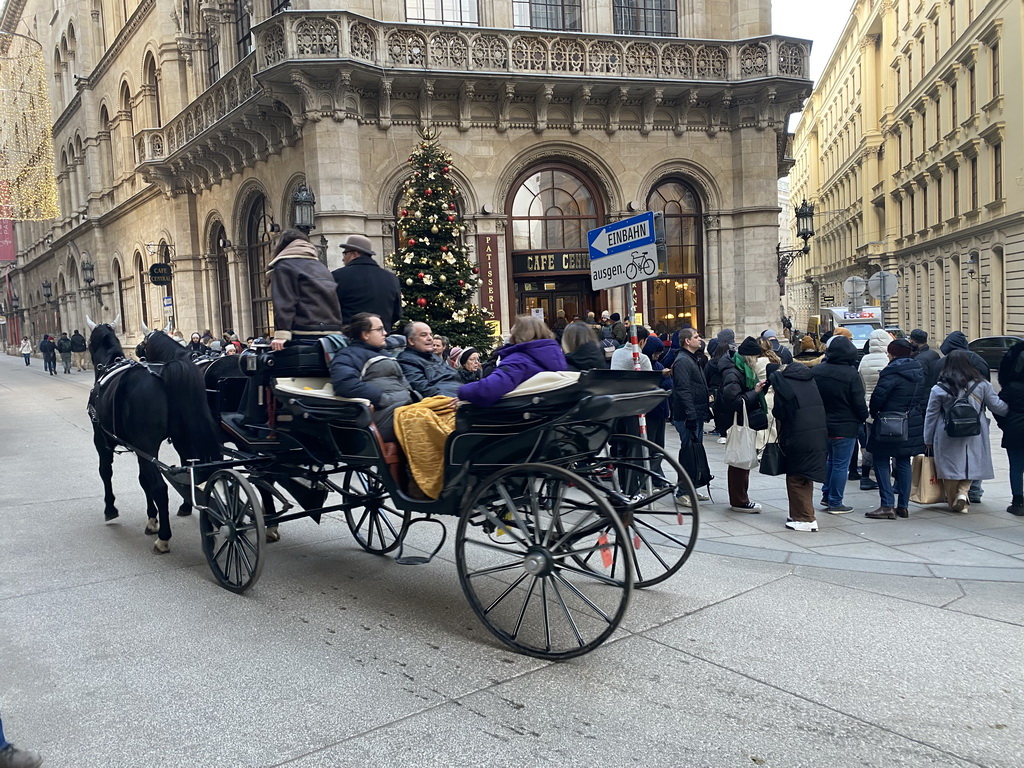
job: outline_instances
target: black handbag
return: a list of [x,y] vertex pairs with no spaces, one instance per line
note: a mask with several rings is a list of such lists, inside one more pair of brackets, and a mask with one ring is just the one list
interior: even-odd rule
[[769,442],[765,446],[762,452],[760,462],[759,473],[764,475],[775,476],[786,474],[786,458],[778,442]]
[[[894,443],[905,442],[909,437],[909,408],[908,411],[888,411],[880,412],[874,421],[875,438],[880,442]],[[911,401],[911,410],[916,406],[916,394],[920,385],[916,385]]]

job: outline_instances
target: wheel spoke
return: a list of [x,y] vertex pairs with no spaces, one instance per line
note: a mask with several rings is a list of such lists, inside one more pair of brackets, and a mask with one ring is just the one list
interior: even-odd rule
[[588,597],[578,588],[559,573],[553,575],[569,589],[582,601],[588,605],[595,613],[607,623],[611,624],[613,620],[608,614]]
[[465,573],[467,577],[472,578],[479,576],[484,576],[507,571],[522,566],[522,560],[502,564],[480,569]]
[[[581,647],[586,644],[581,633],[572,617],[571,613],[565,600],[561,593],[556,580],[551,579],[551,588],[556,597],[561,608],[565,619],[571,628],[576,638],[578,646]],[[554,578],[557,579],[557,573]]]
[[[511,549],[509,545],[501,545],[488,540],[476,539],[466,539],[465,544],[485,549],[489,549],[500,553],[508,554]],[[511,538],[510,542],[517,544],[523,544]],[[525,545],[520,549],[524,553],[527,551]]]
[[[522,543],[527,544],[531,537],[529,531],[526,527],[524,522],[520,516],[518,506],[512,498],[503,481],[496,489],[503,500],[507,508],[512,520],[520,530],[524,538]],[[500,521],[503,523],[508,521]],[[508,529],[510,533],[512,529]]]
[[562,570],[566,571],[611,585],[620,587],[625,583],[621,580],[590,570],[575,567],[564,562],[560,567]]
[[[522,583],[529,575],[525,571],[510,585],[492,601],[489,605],[484,608],[484,613],[488,614],[496,607]],[[523,610],[525,613],[525,604]]]
[[[538,579],[534,576],[529,588],[526,593],[519,615],[514,628],[513,637],[518,639],[526,613],[530,601],[537,583]],[[529,574],[524,573],[523,577],[526,578]]]

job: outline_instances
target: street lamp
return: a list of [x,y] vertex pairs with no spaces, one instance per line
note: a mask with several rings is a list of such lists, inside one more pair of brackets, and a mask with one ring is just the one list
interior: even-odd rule
[[87,286],[86,290],[92,293],[98,303],[101,303],[101,296],[102,292],[99,286],[93,286],[95,279],[95,266],[89,259],[83,261],[81,266],[83,279]]
[[803,200],[800,206],[795,209],[797,225],[797,236],[803,240],[803,248],[782,249],[779,242],[776,248],[778,272],[778,281],[780,289],[780,295],[785,295],[785,282],[790,268],[797,255],[805,255],[810,252],[809,240],[815,233],[813,227],[814,205]]
[[294,212],[295,220],[294,224],[296,228],[301,230],[308,235],[311,230],[315,228],[314,218],[315,202],[315,195],[304,183],[298,187],[293,195]]
[[49,303],[53,295],[52,290],[52,283],[48,280],[41,283],[42,290],[42,294],[44,298]]

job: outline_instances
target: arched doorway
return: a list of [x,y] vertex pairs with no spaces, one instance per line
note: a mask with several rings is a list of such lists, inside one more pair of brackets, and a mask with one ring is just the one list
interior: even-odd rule
[[704,288],[703,221],[699,196],[688,183],[677,179],[666,179],[655,186],[648,197],[647,206],[650,211],[663,213],[667,248],[666,269],[653,283],[651,323],[656,333],[671,333],[687,324],[703,332],[705,319]]
[[584,317],[588,311],[599,312],[600,293],[591,289],[587,232],[605,221],[603,207],[593,182],[573,166],[549,162],[525,172],[516,180],[506,204],[507,228],[507,252],[511,255],[516,314],[525,314],[537,309],[543,310],[545,320],[551,324],[561,309],[570,322],[574,316]]

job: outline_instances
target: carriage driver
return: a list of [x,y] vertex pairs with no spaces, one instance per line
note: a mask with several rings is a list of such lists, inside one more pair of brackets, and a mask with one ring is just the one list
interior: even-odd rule
[[334,278],[326,266],[319,260],[316,248],[309,240],[308,235],[297,229],[288,229],[282,233],[274,252],[274,257],[268,266],[274,312],[274,337],[271,343],[271,350],[280,350],[288,343],[299,343],[307,339],[311,341],[323,336],[341,333],[342,322]]

